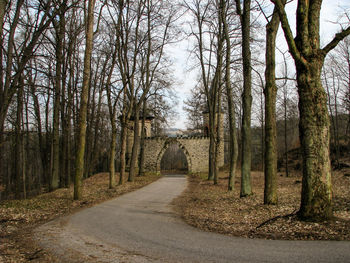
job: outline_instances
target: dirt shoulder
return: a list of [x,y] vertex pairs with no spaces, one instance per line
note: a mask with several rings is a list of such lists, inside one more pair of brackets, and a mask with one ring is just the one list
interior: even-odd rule
[[42,249],[33,241],[32,237],[34,228],[47,222],[62,216],[71,214],[83,208],[90,207],[94,205],[140,188],[158,179],[159,176],[152,174],[142,177],[136,177],[133,183],[128,182],[113,189],[108,189],[108,173],[99,173],[83,181],[83,196],[82,200],[76,201],[73,200],[73,188],[65,189],[59,189],[53,192],[40,195],[34,198],[24,200],[2,201],[0,204],[0,262],[25,262],[29,261],[36,262],[59,262],[55,257]]
[[189,188],[178,198],[174,202],[176,210],[187,223],[200,229],[229,235],[252,238],[298,240],[350,240],[350,177],[346,176],[340,172],[335,172],[332,176],[333,192],[334,220],[316,223],[300,221],[295,214],[300,204],[301,176],[295,175],[288,177],[279,176],[278,181],[278,193],[279,203],[275,206],[263,205],[264,176],[262,172],[252,172],[253,195],[243,198],[239,197],[240,178],[236,178],[235,191],[227,192],[228,175],[225,171],[220,173],[219,185],[215,185],[211,182],[206,180],[206,174],[190,176]]

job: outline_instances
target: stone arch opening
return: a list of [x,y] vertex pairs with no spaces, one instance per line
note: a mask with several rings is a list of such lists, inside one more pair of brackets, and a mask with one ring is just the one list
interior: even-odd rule
[[169,146],[165,151],[162,157],[161,158],[160,165],[160,169],[162,173],[174,173],[174,172],[183,174],[188,172],[188,165],[187,158],[182,148],[180,148],[179,144],[175,143],[171,144],[169,144]]
[[157,172],[160,172],[161,170],[161,161],[165,153],[170,146],[175,144],[179,146],[186,158],[187,162],[187,168],[188,172],[191,172],[192,170],[192,163],[190,155],[186,147],[177,140],[173,138],[168,138],[164,143],[162,148],[159,153],[157,157],[156,168],[157,166]]

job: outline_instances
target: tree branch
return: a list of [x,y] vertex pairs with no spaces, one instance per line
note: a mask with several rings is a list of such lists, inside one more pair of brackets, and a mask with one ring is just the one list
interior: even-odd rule
[[284,6],[281,0],[271,0],[275,5],[280,17],[281,23],[284,33],[289,49],[289,51],[295,60],[304,64],[305,60],[302,56],[296,45],[291,28],[290,27],[286,12],[285,11]]
[[336,34],[332,41],[325,46],[322,50],[322,51],[326,56],[328,53],[329,52],[337,46],[337,44],[350,34],[350,25],[349,27],[339,33]]

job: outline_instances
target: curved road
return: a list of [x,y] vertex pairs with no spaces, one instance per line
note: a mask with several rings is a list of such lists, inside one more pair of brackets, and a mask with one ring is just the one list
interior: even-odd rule
[[172,211],[170,202],[186,188],[187,182],[185,177],[177,176],[167,176],[141,189],[76,213],[70,216],[52,222],[40,227],[35,234],[41,245],[55,253],[64,262],[299,262],[350,262],[350,242],[330,241],[284,241],[238,238],[200,231],[182,222]]

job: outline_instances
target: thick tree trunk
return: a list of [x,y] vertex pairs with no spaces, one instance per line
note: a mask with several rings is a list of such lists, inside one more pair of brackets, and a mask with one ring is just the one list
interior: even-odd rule
[[264,204],[277,204],[278,200],[277,191],[277,150],[276,139],[277,135],[276,122],[276,103],[277,89],[275,81],[275,60],[276,38],[280,21],[279,16],[275,9],[271,21],[266,26],[266,59],[265,80],[266,82],[264,91],[265,99],[265,157],[264,174],[265,178],[264,195]]
[[86,36],[86,46],[84,58],[83,84],[81,94],[81,100],[79,114],[79,126],[78,145],[76,157],[76,169],[74,181],[74,199],[77,200],[81,199],[82,195],[82,179],[84,171],[84,155],[85,151],[86,131],[87,106],[89,86],[91,71],[91,56],[93,44],[93,20],[94,16],[93,12],[94,10],[95,0],[89,0],[88,7],[87,27]]
[[242,45],[243,67],[243,75],[244,83],[242,100],[243,106],[242,129],[242,146],[241,179],[241,189],[240,196],[244,197],[252,194],[251,179],[251,107],[252,103],[251,88],[251,62],[250,39],[250,8],[251,0],[243,0],[243,12],[241,16],[242,32]]
[[327,106],[327,96],[321,84],[320,76],[323,62],[323,58],[311,60],[306,67],[297,63],[297,75],[299,99],[300,123],[299,123],[301,146],[302,144],[303,164],[303,170],[302,191],[301,204],[299,212],[299,216],[305,219],[320,220],[330,218],[332,213],[331,167],[329,155],[329,118]]
[[320,49],[320,39],[319,35],[320,27],[320,12],[322,1],[298,0],[297,13],[297,33],[296,37],[293,36],[292,31],[289,25],[288,18],[281,0],[273,0],[280,16],[281,22],[291,55],[292,55],[296,65],[299,100],[300,123],[299,121],[300,138],[303,157],[303,174],[301,204],[300,209],[298,213],[300,217],[306,220],[316,220],[327,219],[332,216],[331,167],[329,154],[329,119],[326,94],[321,84],[321,72],[325,57],[328,53],[337,46],[340,41],[350,34],[350,27],[345,28],[333,38],[324,48]]

